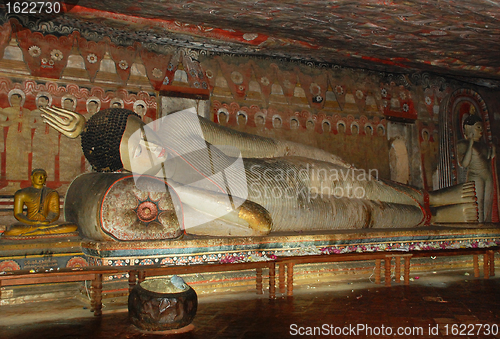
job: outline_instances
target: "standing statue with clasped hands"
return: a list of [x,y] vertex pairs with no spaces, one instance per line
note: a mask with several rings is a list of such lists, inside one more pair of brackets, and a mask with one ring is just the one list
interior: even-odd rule
[[479,215],[478,222],[491,222],[492,212],[493,192],[492,160],[495,156],[495,145],[489,148],[481,141],[483,134],[483,123],[480,117],[476,114],[472,114],[465,119],[463,124],[465,140],[461,140],[458,144],[458,156],[459,163],[462,167],[467,168],[467,181],[474,181],[475,184]]

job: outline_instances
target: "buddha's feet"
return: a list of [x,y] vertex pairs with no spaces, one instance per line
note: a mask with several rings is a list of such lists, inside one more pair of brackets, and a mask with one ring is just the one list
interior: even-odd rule
[[431,219],[431,223],[435,224],[438,223],[476,223],[478,220],[478,208],[476,202],[470,202],[468,203],[464,203],[445,206],[441,206],[433,208],[431,208],[432,215]]
[[476,196],[475,183],[472,181],[445,188],[435,191],[429,192],[429,203],[431,207],[445,206],[461,204],[475,204],[477,200]]

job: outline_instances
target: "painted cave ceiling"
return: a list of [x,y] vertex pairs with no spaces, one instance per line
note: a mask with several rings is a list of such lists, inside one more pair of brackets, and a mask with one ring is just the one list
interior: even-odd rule
[[130,45],[138,41],[148,48],[158,49],[162,46],[179,46],[219,53],[247,54],[371,69],[388,72],[405,72],[425,71],[467,80],[490,87],[500,87],[500,2],[496,0],[409,0],[405,1],[377,0],[310,0],[306,1],[266,0],[232,0],[224,1],[202,0],[112,0],[102,1],[80,0],[63,15],[49,16],[9,15],[31,30],[60,35],[68,34],[76,30],[88,39],[97,40],[107,35],[115,44]]

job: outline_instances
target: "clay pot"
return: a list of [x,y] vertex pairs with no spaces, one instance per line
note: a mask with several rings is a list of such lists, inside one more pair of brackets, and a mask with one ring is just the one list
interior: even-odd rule
[[142,330],[155,331],[162,331],[182,328],[190,324],[194,319],[197,309],[197,294],[188,284],[184,290],[176,289],[170,282],[170,278],[157,278],[147,280],[135,286],[130,293],[128,302],[129,316],[133,324]]

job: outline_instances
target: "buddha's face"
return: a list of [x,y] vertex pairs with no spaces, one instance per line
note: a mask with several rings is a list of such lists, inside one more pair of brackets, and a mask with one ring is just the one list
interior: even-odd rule
[[246,118],[243,114],[239,114],[241,115],[238,115],[238,121],[237,119],[238,125],[245,125],[246,123]]
[[22,99],[21,95],[17,94],[13,94],[11,97],[11,105],[14,107],[20,107],[21,105]]
[[329,132],[330,130],[330,125],[326,122],[325,121],[322,125],[323,131],[325,132]]
[[87,109],[88,107],[88,113],[93,114],[97,113],[99,106],[97,102],[95,101],[90,101],[88,104]]
[[31,177],[31,180],[34,187],[40,188],[44,185],[46,181],[47,175],[45,172],[39,171],[34,173],[33,173]]
[[138,104],[136,107],[135,112],[140,115],[143,116],[144,116],[146,110],[145,109],[143,105],[142,104]]
[[465,131],[467,140],[471,139],[476,142],[480,140],[482,136],[483,132],[483,127],[481,122],[477,122],[473,125],[465,125]]
[[38,98],[37,103],[37,108],[46,108],[48,106],[49,102],[49,101],[46,97],[42,96]]
[[379,136],[383,136],[384,134],[384,129],[380,126],[378,126],[377,129],[377,133]]
[[221,124],[225,124],[227,121],[227,115],[225,113],[221,112],[219,115],[219,121]]
[[256,115],[255,121],[257,126],[263,126],[265,122],[264,118],[262,116],[258,115],[257,117]]
[[73,110],[74,102],[72,99],[65,99],[63,103],[63,108],[69,110]]
[[125,169],[137,174],[143,174],[154,175],[158,173],[162,165],[166,160],[168,155],[165,149],[161,145],[161,141],[154,131],[144,124],[140,118],[132,115],[128,117],[125,131],[120,144],[120,153],[122,162]]
[[429,141],[429,133],[427,131],[423,131],[422,135],[423,141]]

